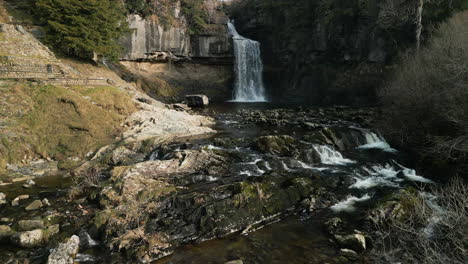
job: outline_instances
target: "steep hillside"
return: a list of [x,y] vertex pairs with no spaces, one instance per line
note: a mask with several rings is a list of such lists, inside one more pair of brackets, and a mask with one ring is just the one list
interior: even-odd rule
[[18,177],[17,172],[32,162],[49,163],[60,168],[70,168],[79,164],[103,146],[120,142],[130,142],[137,145],[143,141],[154,138],[160,141],[164,138],[206,133],[213,130],[202,126],[210,124],[210,119],[168,109],[165,105],[152,99],[140,91],[131,83],[124,81],[116,74],[104,66],[94,66],[88,63],[59,59],[20,25],[0,24],[0,175],[4,174],[3,179]]

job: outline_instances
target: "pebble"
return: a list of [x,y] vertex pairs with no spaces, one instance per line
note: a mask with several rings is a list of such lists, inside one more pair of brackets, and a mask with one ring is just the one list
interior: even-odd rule
[[30,211],[37,210],[43,207],[43,205],[41,201],[40,200],[36,200],[34,201],[28,205],[25,209],[26,211]]

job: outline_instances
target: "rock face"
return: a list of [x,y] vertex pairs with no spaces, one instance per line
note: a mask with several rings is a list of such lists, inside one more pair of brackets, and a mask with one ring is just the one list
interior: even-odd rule
[[129,60],[139,60],[148,59],[164,61],[168,60],[171,56],[182,57],[188,57],[190,53],[190,37],[188,33],[185,18],[180,18],[177,24],[167,29],[158,23],[155,17],[142,18],[140,15],[132,14],[127,19],[131,33],[123,38],[122,38],[121,42],[125,50],[122,59]]
[[161,19],[154,15],[143,18],[137,14],[128,15],[128,21],[131,32],[119,41],[124,48],[124,52],[121,61],[127,72],[121,72],[129,78],[135,81],[152,97],[172,103],[182,101],[185,94],[206,94],[212,99],[222,101],[230,99],[233,79],[233,71],[232,64],[234,59],[231,40],[227,30],[227,17],[221,9],[221,1],[205,1],[206,23],[206,29],[194,31],[190,26],[184,14],[180,9],[180,2],[176,1],[169,9],[173,18],[169,25],[162,24]]
[[162,24],[156,15],[149,16],[144,18],[137,14],[130,14],[127,19],[131,33],[123,37],[120,41],[124,49],[123,60],[140,60],[166,62],[170,60],[176,61],[180,59],[194,58],[201,59],[214,59],[211,62],[224,59],[229,61],[232,56],[232,46],[228,35],[227,26],[228,17],[220,10],[220,3],[213,4],[212,0],[204,3],[209,11],[210,18],[207,22],[210,27],[201,32],[194,34],[190,34],[190,29],[184,14],[180,12],[180,2],[172,6],[174,15],[173,14],[174,21],[168,26]]
[[75,235],[74,235],[65,243],[63,243],[59,244],[58,248],[54,249],[51,253],[48,258],[47,264],[71,264],[75,263],[75,258],[77,254],[79,249],[80,241],[79,237]]
[[[300,0],[292,6],[288,0],[277,0],[279,5],[283,4],[285,7],[281,9],[262,7],[262,1],[252,1],[245,0],[234,2],[230,17],[235,20],[238,31],[244,36],[260,41],[265,67],[265,83],[274,99],[292,101],[305,101],[319,104],[353,103],[357,104],[372,103],[375,98],[375,87],[381,83],[386,72],[385,63],[394,58],[401,48],[410,45],[414,40],[414,15],[410,13],[414,8],[410,1],[394,0],[345,1],[327,1],[323,0],[311,1]],[[290,29],[290,25],[295,25],[296,29]]]

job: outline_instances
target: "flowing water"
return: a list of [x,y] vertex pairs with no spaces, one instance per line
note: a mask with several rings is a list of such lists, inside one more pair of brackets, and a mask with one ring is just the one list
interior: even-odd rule
[[232,36],[234,45],[235,65],[235,75],[236,73],[234,92],[233,101],[238,102],[263,102],[267,101],[263,80],[263,66],[261,58],[260,43],[256,41],[245,38],[239,35],[234,25],[230,22],[228,22],[228,28],[231,36]]
[[[327,179],[333,187],[335,197],[332,204],[318,209],[312,216],[304,214],[291,215],[280,222],[273,222],[256,231],[244,234],[235,233],[226,237],[180,248],[173,254],[154,262],[156,264],[171,263],[224,263],[228,261],[241,259],[246,263],[262,264],[267,263],[341,263],[338,258],[339,250],[330,241],[330,235],[324,231],[324,221],[332,216],[339,216],[350,221],[360,221],[363,216],[362,211],[371,207],[380,197],[397,190],[409,184],[420,183],[431,183],[428,179],[419,176],[415,170],[407,168],[402,154],[391,147],[378,133],[348,122],[339,122],[332,125],[348,136],[355,143],[354,147],[340,150],[331,145],[300,141],[300,149],[306,153],[312,153],[318,158],[314,160],[301,157],[274,155],[259,152],[248,145],[238,145],[230,147],[222,147],[215,144],[215,138],[252,138],[264,135],[291,135],[298,139],[309,132],[298,127],[288,127],[282,128],[245,123],[237,110],[248,108],[262,109],[266,111],[275,106],[264,104],[232,104],[215,105],[203,110],[204,115],[208,113],[217,119],[216,129],[221,132],[215,136],[203,137],[189,143],[188,147],[214,149],[235,153],[240,159],[237,164],[232,164],[232,177],[268,177],[271,173],[280,172]],[[72,206],[62,203],[61,197],[66,197],[66,193],[59,190],[70,184],[69,179],[64,182],[58,177],[52,178],[37,179],[38,185],[34,189],[23,190],[20,184],[0,188],[9,198],[19,194],[28,193],[36,199],[49,198],[55,206],[50,209],[50,214],[62,212],[66,221],[74,221],[73,209],[83,215],[83,209],[77,204]],[[109,252],[100,246],[102,242],[91,239],[87,234],[86,237],[97,247],[81,252],[78,259],[80,263],[127,263],[118,252]],[[29,218],[33,215],[17,207],[1,211],[2,217]],[[184,142],[171,144],[171,151],[176,152],[188,145]],[[222,184],[222,179],[210,176],[206,180],[206,184]],[[147,155],[150,160],[164,159],[157,150]],[[9,257],[0,253],[0,261]]]

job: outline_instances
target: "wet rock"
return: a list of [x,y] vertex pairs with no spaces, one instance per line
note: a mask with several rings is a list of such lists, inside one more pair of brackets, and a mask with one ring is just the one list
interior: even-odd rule
[[332,235],[334,235],[341,231],[342,227],[343,227],[343,223],[342,219],[338,217],[336,217],[329,219],[325,224],[326,230]]
[[286,156],[291,155],[295,146],[296,141],[293,137],[285,135],[280,136],[264,136],[257,139],[255,143],[255,148],[262,152],[269,153],[282,156]]
[[52,251],[48,258],[47,264],[71,264],[75,263],[75,258],[78,252],[79,248],[80,240],[78,236],[74,235],[65,243],[61,243],[56,249],[52,250]]
[[344,248],[347,248],[355,250],[359,252],[365,251],[366,249],[366,239],[364,235],[360,234],[351,234],[353,235],[342,236],[336,235],[335,238],[340,246]]
[[41,229],[38,229],[30,231],[22,232],[14,234],[11,238],[11,240],[15,245],[27,248],[34,247],[41,245],[44,241],[44,231]]
[[[116,167],[112,172],[110,187],[102,190],[100,204],[105,208],[94,217],[95,229],[111,234],[104,243],[114,242],[114,244],[140,260],[154,259],[168,254],[180,245],[225,236],[233,232],[247,229],[256,223],[261,223],[267,219],[278,219],[292,208],[296,209],[302,200],[310,198],[316,186],[310,178],[297,175],[268,175],[249,178],[227,176],[223,184],[209,183],[197,184],[193,179],[194,174],[206,175],[207,172],[217,171],[216,176],[230,175],[229,165],[235,157],[227,151],[202,148],[201,149],[179,150],[173,159],[149,161],[126,167]],[[138,226],[129,223],[127,219],[140,219]]]
[[188,106],[191,107],[203,107],[208,105],[209,103],[209,98],[205,95],[186,95],[185,98],[185,100]]
[[9,226],[5,225],[0,225],[0,241],[6,238],[8,238],[12,235],[13,231],[12,230]]
[[38,210],[42,208],[43,206],[42,202],[39,200],[35,200],[26,207],[25,210],[28,211]]
[[80,247],[83,248],[90,248],[95,247],[99,245],[99,243],[93,239],[91,237],[88,232],[87,232],[83,230],[79,232],[80,243]]
[[44,222],[41,220],[20,220],[18,223],[18,227],[20,231],[29,231],[37,229],[41,229],[45,228]]
[[350,260],[357,260],[359,258],[358,254],[354,251],[350,249],[340,249],[340,251],[341,255],[349,259]]

